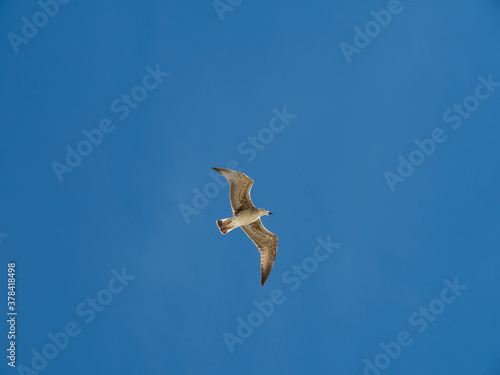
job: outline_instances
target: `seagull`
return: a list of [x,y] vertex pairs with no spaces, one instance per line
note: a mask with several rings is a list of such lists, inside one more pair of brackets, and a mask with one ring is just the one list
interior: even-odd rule
[[235,228],[240,227],[254,243],[261,253],[261,285],[263,286],[267,279],[272,269],[277,252],[277,236],[269,231],[264,227],[260,218],[262,216],[273,215],[268,210],[254,207],[250,197],[250,192],[253,182],[251,178],[240,172],[228,169],[214,167],[213,169],[219,173],[229,181],[230,185],[230,201],[234,217],[217,220],[217,224],[222,234],[226,234]]

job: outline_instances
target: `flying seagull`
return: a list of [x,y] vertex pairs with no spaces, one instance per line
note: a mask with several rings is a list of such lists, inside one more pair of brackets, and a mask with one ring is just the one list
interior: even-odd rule
[[267,216],[272,214],[268,210],[257,208],[253,205],[250,196],[250,192],[253,182],[251,178],[240,172],[228,169],[220,168],[212,168],[226,178],[230,184],[230,201],[234,217],[217,220],[217,224],[222,234],[225,234],[235,228],[240,227],[254,243],[261,253],[261,285],[263,286],[267,279],[273,266],[277,251],[277,236],[266,229],[263,225],[260,218],[262,216]]

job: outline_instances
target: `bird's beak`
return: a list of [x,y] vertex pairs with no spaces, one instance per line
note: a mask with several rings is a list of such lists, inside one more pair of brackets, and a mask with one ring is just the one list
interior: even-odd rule
[[272,215],[274,213],[269,212],[269,215]]

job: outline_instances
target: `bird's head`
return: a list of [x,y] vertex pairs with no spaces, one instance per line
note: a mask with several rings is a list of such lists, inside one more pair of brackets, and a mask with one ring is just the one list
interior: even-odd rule
[[271,215],[273,214],[267,210],[264,210],[266,215],[266,216]]

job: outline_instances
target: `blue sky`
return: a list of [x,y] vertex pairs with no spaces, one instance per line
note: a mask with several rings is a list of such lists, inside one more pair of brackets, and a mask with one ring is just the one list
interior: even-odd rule
[[[499,199],[500,5],[495,1],[339,1],[331,4],[281,1],[258,4],[236,0],[177,2],[86,2],[45,0],[27,3],[10,0],[0,4],[1,127],[0,264],[4,286],[3,351],[9,348],[7,313],[7,263],[16,262],[15,369],[5,357],[0,364],[1,374],[259,374],[498,374],[500,370],[500,310]],[[222,237],[215,220],[231,216],[227,185],[211,176],[211,168],[230,164],[253,178],[253,203],[275,214],[262,219],[265,227],[279,236],[277,260],[264,288],[260,286],[259,252],[239,228]]]

